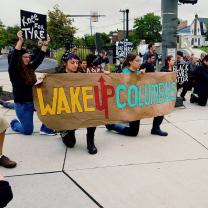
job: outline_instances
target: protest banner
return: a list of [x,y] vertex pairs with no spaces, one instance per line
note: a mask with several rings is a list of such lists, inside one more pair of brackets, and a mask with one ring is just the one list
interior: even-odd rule
[[159,116],[169,114],[174,108],[176,97],[176,77],[175,72],[156,72],[142,75],[112,74],[108,75],[102,74],[85,74],[81,73],[59,74],[49,74],[44,80],[42,84],[38,85],[33,88],[34,103],[39,119],[48,127],[59,131],[64,130],[76,129],[82,127],[91,127],[100,125],[117,123],[121,121],[129,121],[138,120],[144,118]]
[[40,40],[46,40],[47,38],[47,16],[45,15],[40,14],[22,10],[20,10],[21,24],[21,29],[23,32],[23,36],[25,39]]
[[177,72],[176,73],[176,77],[177,81],[178,84],[182,85],[183,83],[188,81],[188,65],[186,64],[178,64],[174,66],[173,71]]

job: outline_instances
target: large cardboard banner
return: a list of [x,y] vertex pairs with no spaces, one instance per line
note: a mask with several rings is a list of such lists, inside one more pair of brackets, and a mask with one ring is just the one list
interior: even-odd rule
[[62,130],[70,130],[82,127],[90,127],[112,123],[110,124],[117,123],[121,121],[129,121],[138,120],[144,118],[152,117],[169,114],[174,108],[176,97],[176,76],[174,72],[157,72],[141,75],[113,74],[108,75],[102,74],[71,74],[48,74],[43,83],[33,88],[34,100],[35,106],[39,119],[48,127],[59,131]]
[[22,10],[20,10],[21,24],[21,30],[23,31],[23,35],[25,39],[44,40],[48,39],[47,38],[47,16],[45,15],[40,14]]

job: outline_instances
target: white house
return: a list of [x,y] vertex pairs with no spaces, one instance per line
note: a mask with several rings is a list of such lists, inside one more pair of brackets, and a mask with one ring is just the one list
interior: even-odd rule
[[196,46],[195,47],[207,45],[205,39],[205,35],[207,31],[208,22],[208,18],[199,18],[198,15],[195,15],[195,19],[193,21],[190,26],[188,26],[178,29],[177,32],[178,40],[180,49],[181,48],[192,47]]

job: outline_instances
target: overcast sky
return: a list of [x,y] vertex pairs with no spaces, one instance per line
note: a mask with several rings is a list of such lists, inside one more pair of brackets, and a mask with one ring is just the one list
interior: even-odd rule
[[[123,9],[129,9],[130,11],[129,17],[130,21],[130,30],[132,27],[134,18],[142,16],[149,12],[153,12],[157,15],[161,15],[161,0],[73,0],[23,0],[1,0],[0,13],[0,19],[4,25],[9,26],[13,26],[16,24],[20,24],[20,9],[39,13],[43,14],[47,14],[48,10],[53,10],[54,5],[58,4],[61,11],[62,11],[66,14],[74,15],[81,14],[89,14],[92,12],[97,12],[102,15],[107,15],[104,17],[100,17],[99,22],[93,23],[93,32],[107,32],[123,28],[122,20],[123,14],[118,10]],[[194,15],[197,13],[200,17],[208,17],[208,0],[198,0],[198,3],[194,5],[180,5],[178,13],[179,18],[186,20],[190,23],[194,19]],[[85,17],[86,18],[74,18],[73,25],[78,29],[76,35],[77,36],[81,36],[85,34],[90,34],[90,22],[89,18]]]

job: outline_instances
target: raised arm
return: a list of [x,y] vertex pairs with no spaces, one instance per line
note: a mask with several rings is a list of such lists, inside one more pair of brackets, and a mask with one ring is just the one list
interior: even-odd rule
[[47,33],[47,40],[43,41],[42,44],[41,50],[45,52],[47,51],[49,42],[50,42],[50,37]]
[[47,36],[47,40],[43,41],[42,42],[42,46],[40,52],[34,59],[34,61],[32,63],[32,67],[34,70],[37,69],[44,59],[46,52],[48,48],[48,45],[50,41],[50,38],[48,34]]
[[23,35],[22,31],[18,31],[17,33],[18,41],[15,47],[15,49],[20,50],[21,50],[23,42]]
[[17,33],[18,41],[16,44],[15,49],[12,53],[10,58],[9,65],[9,72],[15,71],[13,70],[16,69],[15,65],[16,67],[18,60],[18,59],[20,55],[20,52],[22,48],[23,40],[24,42],[23,38],[23,34],[22,31],[18,31]]

